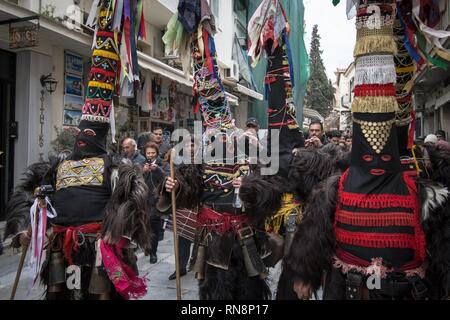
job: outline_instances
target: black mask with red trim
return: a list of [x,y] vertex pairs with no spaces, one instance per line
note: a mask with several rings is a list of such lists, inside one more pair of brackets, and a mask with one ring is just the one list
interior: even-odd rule
[[76,139],[73,151],[71,157],[72,160],[81,160],[79,159],[94,157],[103,155],[107,153],[106,148],[106,144],[107,136],[109,129],[109,123],[90,122],[92,121],[82,120],[77,129],[76,135]]
[[[345,191],[363,194],[407,194],[407,189],[401,181],[401,167],[398,148],[397,129],[393,121],[395,118],[395,113],[354,113],[352,148],[351,163],[350,171],[345,186]],[[392,123],[389,129],[371,129],[376,127],[375,125],[368,130],[367,123],[379,124],[382,123]],[[378,146],[379,153],[374,148],[378,143],[385,146],[381,148]],[[366,126],[361,124],[362,121],[366,122]]]

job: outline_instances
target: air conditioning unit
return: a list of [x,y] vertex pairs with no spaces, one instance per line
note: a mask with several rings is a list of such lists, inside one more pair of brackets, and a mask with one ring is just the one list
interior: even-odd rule
[[68,29],[75,30],[80,32],[84,29],[82,29],[83,22],[84,24],[83,17],[83,13],[78,5],[71,5],[67,7],[65,16],[64,17],[64,23]]
[[239,82],[240,78],[239,70],[239,66],[237,62],[236,61],[232,61],[232,67],[230,68],[225,68],[224,71],[224,76],[227,80],[237,82]]

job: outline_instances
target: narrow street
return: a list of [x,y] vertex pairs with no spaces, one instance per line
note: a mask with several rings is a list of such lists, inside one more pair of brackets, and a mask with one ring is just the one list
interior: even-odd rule
[[[138,251],[138,264],[140,275],[147,275],[148,280],[148,293],[142,300],[176,300],[176,280],[167,280],[175,269],[175,259],[173,245],[173,233],[166,230],[163,240],[159,242],[158,251],[158,262],[155,264],[149,264],[149,257],[146,257],[142,251]],[[6,246],[5,252],[0,258],[0,300],[8,300],[10,296],[20,258],[20,254]],[[22,273],[21,280],[16,295],[16,300],[36,300],[43,299],[43,290],[42,286],[36,285],[27,297],[28,286],[27,285],[31,280],[31,273],[25,269]],[[198,291],[197,282],[193,272],[187,272],[189,273],[181,278],[182,296],[182,300],[198,300]],[[273,293],[276,287],[276,282],[272,279],[277,279],[279,272],[279,267],[271,270],[269,284]]]
[[[142,299],[147,300],[172,300],[176,299],[176,280],[168,280],[169,275],[175,270],[175,260],[173,252],[173,232],[167,231],[163,240],[159,243],[158,252],[158,262],[155,264],[149,264],[149,257],[146,257],[142,251],[138,251],[138,264],[140,275],[147,275],[148,280],[148,294]],[[8,300],[10,296],[20,258],[20,254],[10,248],[5,248],[5,253],[0,258],[0,300]],[[27,285],[31,280],[31,272],[25,268],[21,276],[21,280],[16,295],[16,300],[37,300],[42,299],[43,290],[42,286],[36,285],[31,292],[31,294],[27,296],[28,289]],[[182,295],[183,299],[198,300],[197,283],[193,272],[189,272],[187,275],[181,278],[182,290]]]

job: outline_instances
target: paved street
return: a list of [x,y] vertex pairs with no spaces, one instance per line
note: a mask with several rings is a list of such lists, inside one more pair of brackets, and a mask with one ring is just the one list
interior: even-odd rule
[[[142,251],[138,251],[138,265],[141,275],[147,274],[148,282],[148,293],[144,299],[147,300],[167,300],[176,299],[176,284],[175,280],[168,280],[169,275],[175,270],[175,261],[173,251],[173,233],[166,230],[164,240],[159,243],[158,252],[158,262],[153,265],[149,263],[149,257],[146,257]],[[0,300],[9,299],[17,268],[19,262],[20,256],[17,252],[13,252],[11,248],[6,248],[5,253],[0,258]],[[31,274],[26,268],[22,274],[18,290],[17,289],[16,299],[34,299],[32,300],[42,299],[42,294],[43,290],[41,286],[36,285],[29,296],[27,296],[27,286],[31,279]],[[197,281],[194,277],[194,273],[190,271],[187,275],[181,278],[183,299],[189,299],[194,300],[198,299]]]
[[[138,252],[138,265],[141,275],[147,274],[148,280],[148,293],[143,300],[176,300],[176,284],[175,280],[168,280],[169,275],[175,270],[175,262],[173,250],[173,233],[166,230],[163,241],[159,242],[158,253],[158,262],[153,265],[149,263],[149,257],[144,256],[142,252]],[[17,252],[13,252],[10,248],[6,248],[5,253],[0,258],[0,300],[9,299],[17,268],[19,262],[20,256]],[[27,297],[27,285],[31,280],[30,271],[24,270],[15,299],[31,299],[35,300],[42,299],[43,288],[37,285]],[[194,276],[194,272],[189,272],[187,275],[181,278],[182,292],[182,296],[183,300],[198,300],[198,294],[197,281]],[[268,279],[272,289],[276,288],[276,282],[272,279],[277,279],[277,274],[279,274],[279,268],[271,269],[271,277]]]

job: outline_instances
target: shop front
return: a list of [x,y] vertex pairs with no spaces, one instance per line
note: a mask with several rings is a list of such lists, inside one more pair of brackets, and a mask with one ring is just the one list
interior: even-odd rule
[[0,127],[0,220],[4,220],[6,213],[6,203],[8,195],[12,190],[14,181],[14,142],[17,138],[17,122],[15,122],[15,85],[16,69],[15,71],[16,58],[16,54],[6,51],[0,50],[0,120],[1,118]]

